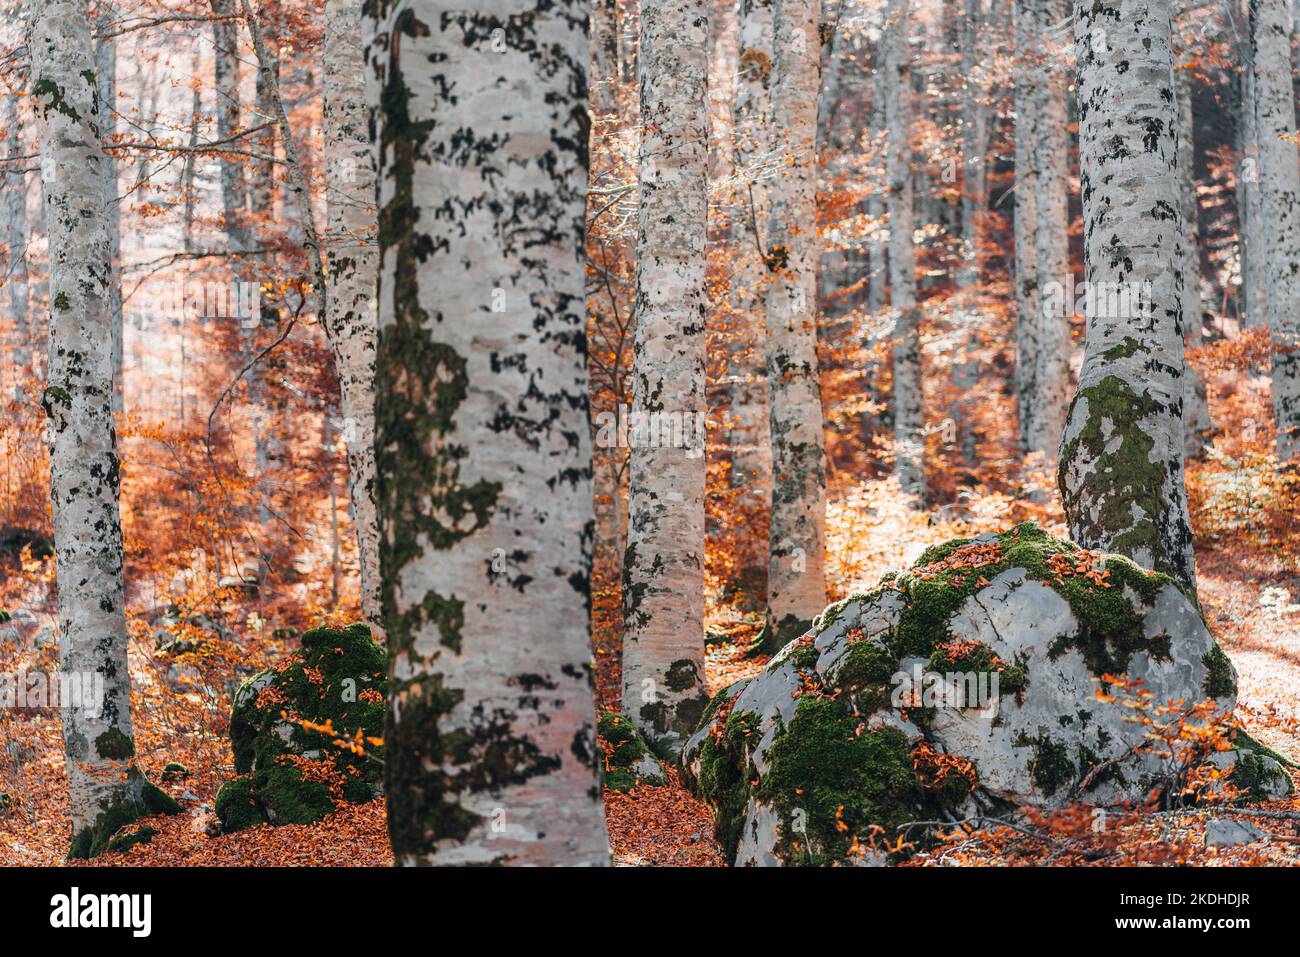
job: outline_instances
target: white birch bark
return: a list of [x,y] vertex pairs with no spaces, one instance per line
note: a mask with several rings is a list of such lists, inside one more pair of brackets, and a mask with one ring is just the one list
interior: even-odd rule
[[1059,478],[1072,538],[1084,546],[1122,553],[1146,567],[1170,574],[1185,587],[1195,589],[1194,563],[1183,473],[1183,349],[1180,187],[1177,166],[1177,125],[1168,0],[1078,0],[1075,7],[1086,281],[1112,284],[1141,296],[1137,309],[1094,308],[1089,316],[1083,366],[1061,446]]
[[350,509],[358,545],[362,615],[375,629],[382,626],[379,591],[378,528],[375,503],[374,388],[376,327],[375,292],[377,265],[374,158],[370,143],[362,57],[361,9],[359,0],[327,0],[324,47],[324,131],[326,168],[329,172],[326,269],[329,282],[325,323],[339,381],[349,473],[348,484]]
[[886,28],[881,40],[884,100],[888,136],[889,224],[889,267],[892,311],[895,318],[893,355],[896,471],[902,488],[918,506],[925,501],[924,452],[924,419],[913,225],[912,151],[910,146],[912,85],[909,43],[909,0],[891,0],[886,13]]
[[[117,160],[105,151],[101,168],[109,235],[111,263],[114,275],[109,291],[112,313],[113,411],[118,414],[124,410],[124,390],[123,371],[124,349],[120,284],[121,240]],[[101,102],[101,135],[104,141],[111,141],[116,127],[117,80],[116,75],[116,39],[109,37],[94,40],[95,67]],[[111,10],[104,9],[96,21],[100,27],[107,27],[112,21]]]
[[637,274],[627,549],[623,569],[622,710],[658,751],[674,758],[699,721],[707,704],[703,649],[705,339],[708,115],[708,0],[642,0],[639,69],[642,136],[639,156]]
[[[257,69],[255,73],[254,96],[254,120],[248,125],[262,125],[269,121],[265,118],[276,116],[271,86],[279,87],[280,68],[279,47],[275,37],[280,33],[275,19],[278,13],[278,4],[265,0],[257,8],[258,25],[270,42],[266,43],[268,60],[267,70]],[[248,164],[249,172],[247,180],[248,203],[251,211],[274,215],[277,196],[275,177],[276,130],[272,124],[251,139],[252,147],[265,158],[252,159]],[[323,65],[328,76],[329,60],[326,52]],[[328,30],[330,14],[327,8],[325,16]]]
[[13,386],[15,398],[21,399],[25,392],[25,375],[30,372],[31,350],[29,322],[27,185],[22,137],[22,125],[19,112],[19,91],[0,91],[0,128],[5,132],[4,151],[6,162],[0,166],[0,274],[8,316],[13,325],[12,342],[9,355],[15,375]]
[[69,857],[95,857],[115,831],[146,813],[176,809],[173,801],[148,783],[136,766],[131,716],[123,580],[123,550],[119,508],[119,468],[112,411],[113,368],[111,350],[113,269],[104,191],[99,103],[88,16],[81,0],[39,0],[31,5],[31,89],[40,137],[45,216],[49,245],[49,378],[42,399],[49,425],[53,527],[58,568],[57,599],[60,630],[60,677],[65,682],[75,678],[91,689],[103,682],[99,706],[72,707],[61,711],[73,837]]
[[[1199,204],[1195,172],[1195,148],[1191,80],[1191,72],[1179,62],[1175,65],[1175,90],[1178,106],[1178,164],[1182,204],[1183,252],[1182,311],[1186,330],[1185,344],[1192,347],[1201,345],[1203,336],[1199,240]],[[1191,457],[1199,454],[1206,445],[1206,436],[1212,427],[1205,385],[1197,370],[1188,363],[1186,370],[1183,414],[1185,455]],[[1179,50],[1179,61],[1192,51]],[[1185,12],[1186,4],[1179,4]]]
[[468,10],[433,0],[402,0],[367,7],[369,102],[376,104],[380,254],[376,418],[382,595],[391,673],[385,763],[389,832],[398,864],[608,864],[609,854],[597,764],[589,611],[593,514],[584,313],[583,227],[587,171],[587,2],[564,0],[542,8],[526,0],[500,0]]
[[[1070,352],[1069,314],[1072,304],[1066,307],[1061,297],[1043,296],[1044,289],[1063,289],[1069,285],[1068,216],[1068,122],[1066,65],[1059,56],[1054,40],[1067,17],[1065,0],[1036,0],[1037,46],[1045,52],[1033,84],[1036,96],[1034,129],[1035,257],[1041,305],[1032,401],[1036,404],[1029,433],[1029,449],[1051,455],[1059,448],[1069,398],[1070,376],[1069,362]],[[1057,302],[1065,308],[1052,308]]]
[[956,285],[960,291],[970,289],[979,282],[981,275],[981,257],[985,231],[985,213],[987,205],[987,160],[988,138],[987,108],[985,104],[984,74],[980,66],[985,54],[980,45],[985,14],[981,0],[966,0],[962,28],[962,47],[961,62],[963,89],[962,112],[962,158],[964,173],[961,207],[962,223],[962,239]]
[[728,402],[729,438],[732,449],[732,485],[751,490],[756,500],[765,502],[770,496],[772,459],[768,414],[768,383],[760,368],[764,351],[762,324],[756,313],[763,307],[761,287],[764,269],[756,241],[765,228],[769,179],[763,172],[771,162],[771,90],[773,45],[773,0],[740,0],[737,80],[733,115],[734,165],[737,176],[747,178],[747,185],[738,190],[741,207],[735,221],[736,258],[730,288],[733,307],[740,316],[755,316],[747,325],[750,335],[740,336],[728,358]]
[[1016,51],[1014,81],[1015,138],[1014,147],[1015,200],[1013,238],[1015,257],[1015,289],[1017,309],[1015,386],[1021,448],[1032,451],[1031,437],[1040,434],[1035,417],[1041,406],[1036,400],[1036,383],[1039,358],[1040,321],[1037,256],[1037,174],[1034,149],[1037,139],[1037,119],[1036,76],[1033,69],[1034,52],[1037,48],[1037,27],[1036,0],[1015,0],[1013,10]]
[[620,26],[617,0],[594,0],[591,17],[591,102],[597,113],[608,114],[617,111],[617,82],[619,78],[619,32]]
[[[874,59],[873,100],[870,113],[872,140],[878,159],[872,170],[874,177],[872,190],[868,197],[867,212],[873,223],[884,224],[887,209],[885,196],[888,191],[887,162],[887,127],[884,107],[886,76],[881,45],[878,44]],[[884,229],[878,227],[868,246],[869,287],[867,304],[870,311],[876,312],[885,306],[888,282],[887,235]]]
[[768,270],[765,317],[766,357],[773,470],[766,621],[757,649],[771,653],[804,632],[825,606],[824,553],[826,496],[824,444],[817,350],[816,311],[816,270],[819,251],[815,225],[817,176],[816,136],[820,59],[817,0],[774,0],[773,9],[775,63],[773,68],[771,126],[774,145],[785,158],[784,172],[770,183],[765,250]]
[[1259,182],[1263,229],[1270,238],[1266,270],[1267,311],[1272,347],[1272,395],[1276,435],[1276,452],[1280,463],[1300,457],[1300,168],[1295,141],[1296,129],[1290,38],[1291,17],[1283,0],[1250,0],[1250,33],[1255,82],[1255,114],[1259,154]]
[[1239,240],[1241,247],[1244,312],[1245,324],[1249,327],[1269,328],[1267,284],[1267,245],[1264,240],[1265,228],[1260,181],[1260,158],[1257,131],[1256,82],[1249,42],[1241,46],[1243,58],[1239,86],[1241,97],[1238,127],[1240,133],[1238,179],[1245,202],[1239,204]]
[[[240,105],[238,23],[231,18],[213,21],[214,75],[218,140],[224,142],[234,136],[240,125]],[[244,217],[246,187],[241,163],[234,157],[222,157],[220,161],[220,183],[225,234],[231,251],[241,251],[249,248],[249,239]],[[235,0],[209,0],[214,17],[228,18],[235,14]]]

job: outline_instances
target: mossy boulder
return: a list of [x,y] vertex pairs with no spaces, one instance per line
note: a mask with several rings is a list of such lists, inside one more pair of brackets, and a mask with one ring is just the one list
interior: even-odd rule
[[662,764],[653,754],[642,736],[628,719],[615,712],[606,712],[600,715],[598,722],[598,744],[604,756],[604,783],[607,788],[620,792],[630,791],[638,784],[657,786],[668,784],[668,775]]
[[[683,778],[714,808],[718,839],[733,864],[881,864],[902,856],[899,837],[916,846],[934,834],[934,821],[1076,804],[1113,805],[1144,800],[1153,789],[1178,790],[1168,766],[1122,699],[1148,693],[1152,702],[1184,701],[1189,723],[1206,724],[1226,715],[1235,703],[1236,673],[1210,634],[1197,607],[1169,577],[1144,570],[1124,557],[1085,551],[1026,522],[1002,533],[955,540],[928,549],[907,572],[887,575],[879,587],[830,606],[807,632],[787,644],[760,673],[717,694],[682,753]],[[1252,781],[1272,771],[1259,766],[1250,770]]]
[[343,629],[318,628],[302,635],[301,650],[243,683],[234,696],[229,732],[238,776],[221,787],[215,808],[225,830],[234,831],[259,823],[314,823],[333,811],[340,801],[365,802],[378,795],[382,776],[382,738],[386,688],[386,654],[384,648],[371,639],[368,626],[359,624]]

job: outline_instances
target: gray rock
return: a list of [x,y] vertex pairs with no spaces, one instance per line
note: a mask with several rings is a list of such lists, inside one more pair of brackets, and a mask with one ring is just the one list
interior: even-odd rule
[[1263,832],[1248,820],[1224,817],[1211,820],[1207,823],[1205,830],[1205,846],[1217,848],[1227,848],[1250,843],[1260,840],[1264,837]]
[[[1171,784],[1167,766],[1122,702],[1101,700],[1099,688],[1123,696],[1103,674],[1137,682],[1157,701],[1208,702],[1208,720],[1227,714],[1235,702],[1235,677],[1196,608],[1168,578],[1144,571],[1124,557],[1088,555],[1028,524],[926,553],[927,565],[832,606],[814,623],[812,635],[790,642],[756,677],[737,683],[713,700],[703,724],[688,738],[681,757],[684,781],[716,809],[718,834],[735,845],[724,848],[737,865],[845,863],[850,843],[859,859],[873,825],[889,822],[882,844],[896,839],[898,826],[911,820],[958,819],[976,807],[1013,813],[1016,806],[1054,808],[1080,802],[1101,806],[1143,800],[1151,791]],[[1262,751],[1244,750],[1210,756],[1229,768],[1248,760],[1252,779],[1289,789],[1289,779]],[[797,730],[799,745],[785,749],[785,765],[773,768],[774,747]],[[880,767],[827,766],[833,762],[881,761]]]
[[645,753],[633,766],[633,771],[636,775],[639,782],[654,786],[661,786],[668,783],[668,775],[661,762],[650,753]]

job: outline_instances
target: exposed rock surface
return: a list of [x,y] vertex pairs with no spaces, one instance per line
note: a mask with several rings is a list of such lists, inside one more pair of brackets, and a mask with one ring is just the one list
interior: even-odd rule
[[1207,847],[1228,848],[1261,840],[1264,836],[1262,831],[1252,823],[1248,821],[1229,818],[1217,818],[1208,822],[1205,829],[1205,843]]
[[[718,693],[683,752],[684,778],[715,808],[719,841],[736,865],[880,863],[900,836],[923,842],[934,821],[1013,812],[1018,806],[1113,805],[1144,800],[1154,789],[1176,795],[1206,754],[1170,753],[1152,741],[1132,704],[1138,700],[1157,723],[1201,727],[1229,713],[1235,701],[1236,671],[1212,638],[1198,610],[1169,577],[1145,571],[1127,559],[1078,549],[1027,523],[1003,533],[951,541],[927,550],[912,568],[827,609],[808,633],[785,646],[760,674]],[[1291,782],[1276,759],[1241,735],[1236,749],[1210,755],[1222,776],[1257,799],[1287,792]]]

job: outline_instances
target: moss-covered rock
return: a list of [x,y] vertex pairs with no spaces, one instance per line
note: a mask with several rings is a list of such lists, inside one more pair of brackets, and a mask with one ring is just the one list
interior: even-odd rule
[[215,809],[224,829],[229,832],[239,831],[258,824],[265,823],[266,819],[255,797],[251,776],[245,775],[226,782],[221,785],[216,798]]
[[149,843],[153,837],[159,834],[158,830],[147,824],[139,824],[121,830],[110,839],[105,849],[105,853],[125,852],[137,845]]
[[359,624],[340,630],[321,628],[303,634],[300,651],[246,681],[235,694],[229,728],[237,778],[222,785],[215,808],[225,830],[234,831],[265,821],[274,824],[317,822],[332,811],[340,801],[364,802],[376,796],[382,779],[382,749],[378,743],[383,733],[387,665],[385,649],[371,639],[368,626]]
[[[828,608],[806,632],[784,646],[761,673],[716,695],[682,754],[683,778],[714,808],[718,839],[734,864],[871,864],[893,859],[933,835],[935,821],[1019,806],[1058,807],[1081,801],[1100,806],[1142,799],[1154,788],[1177,789],[1167,764],[1119,699],[1142,688],[1155,701],[1204,702],[1196,721],[1216,720],[1233,707],[1236,673],[1210,634],[1198,609],[1169,577],[1145,570],[1123,557],[1085,551],[1026,522],[1004,532],[947,542],[928,549],[911,568]],[[1238,763],[1235,776],[1277,784],[1274,768],[1258,760]]]
[[668,775],[660,761],[651,751],[643,738],[629,720],[615,712],[604,712],[598,719],[598,745],[604,755],[604,783],[607,788],[620,792],[630,791],[638,784],[657,786],[668,783]]

